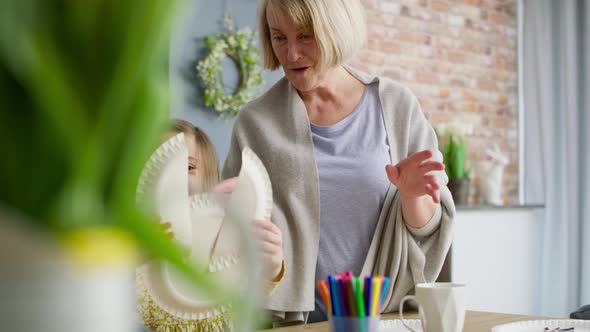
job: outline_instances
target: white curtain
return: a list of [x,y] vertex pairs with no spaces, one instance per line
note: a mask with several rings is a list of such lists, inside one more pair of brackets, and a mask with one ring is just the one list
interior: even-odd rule
[[590,304],[590,170],[590,59],[590,0],[522,0],[522,72],[523,81],[521,86],[524,100],[524,146],[522,167],[524,167],[523,190],[526,203],[545,203],[544,213],[540,215],[539,225],[542,229],[542,243],[539,300],[540,315],[563,316],[584,304]]

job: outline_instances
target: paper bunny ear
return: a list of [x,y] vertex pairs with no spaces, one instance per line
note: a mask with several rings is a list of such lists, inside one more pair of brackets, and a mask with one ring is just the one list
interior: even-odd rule
[[209,271],[213,268],[210,259],[212,255],[214,246],[219,234],[225,215],[223,204],[221,202],[224,198],[217,194],[211,193],[204,193],[195,195],[190,198],[191,206],[191,216],[193,231],[193,245],[191,251],[191,260],[199,262],[207,262]]
[[153,210],[160,218],[161,222],[169,222],[176,239],[185,247],[190,248],[192,243],[192,234],[189,210],[188,187],[188,151],[184,139],[184,134],[180,133],[164,142],[150,157],[140,176],[137,191],[137,199],[140,204]]
[[236,187],[230,198],[228,205],[226,208],[228,210],[226,214],[232,218],[241,219],[245,222],[249,222],[255,219],[270,219],[273,205],[273,194],[270,179],[266,169],[259,158],[250,148],[246,147],[242,152],[242,165]]
[[256,154],[250,149],[246,147],[242,152],[242,164],[236,186],[230,197],[228,202],[225,207],[225,216],[221,230],[214,248],[211,260],[212,272],[216,272],[227,268],[236,263],[239,258],[239,249],[240,229],[237,223],[248,225],[256,219],[269,221],[273,205],[272,189],[270,179],[264,166]]

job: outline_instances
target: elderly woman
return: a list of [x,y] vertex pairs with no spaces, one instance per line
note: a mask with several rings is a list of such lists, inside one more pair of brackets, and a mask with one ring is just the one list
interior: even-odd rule
[[[245,106],[235,121],[230,150],[222,172],[224,179],[236,176],[241,166],[240,151],[247,145],[260,157],[269,172],[274,193],[273,223],[281,230],[268,233],[284,249],[267,252],[271,270],[285,275],[266,305],[277,322],[285,323],[326,320],[326,310],[315,287],[315,280],[325,279],[327,275],[349,270],[361,275],[380,274],[391,277],[383,308],[384,312],[395,311],[402,297],[412,290],[416,283],[434,281],[439,274],[451,242],[455,208],[446,184],[447,180],[433,129],[425,118],[416,97],[406,88],[386,78],[363,74],[343,64],[364,44],[366,31],[362,7],[358,0],[262,0],[259,4],[259,32],[265,67],[272,70],[282,68],[285,76],[263,95]],[[280,269],[284,254],[285,269]]]

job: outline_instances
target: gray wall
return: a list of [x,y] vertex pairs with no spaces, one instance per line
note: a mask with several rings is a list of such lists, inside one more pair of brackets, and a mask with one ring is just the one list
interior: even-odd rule
[[[170,52],[170,79],[172,116],[182,118],[189,121],[204,130],[216,147],[221,166],[226,157],[229,147],[234,118],[219,119],[215,111],[204,106],[202,100],[202,84],[197,75],[195,67],[199,60],[208,54],[204,41],[204,37],[210,34],[225,31],[224,18],[226,6],[224,1],[206,1],[190,0],[191,4],[184,9],[181,17],[177,18],[173,31]],[[252,30],[256,30],[256,0],[239,0],[231,2],[235,28],[249,26]],[[237,67],[233,62],[226,58],[223,63],[223,73],[226,86],[235,87],[239,79]],[[283,73],[279,70],[274,72],[265,71],[265,86],[262,91],[266,90],[282,77]]]

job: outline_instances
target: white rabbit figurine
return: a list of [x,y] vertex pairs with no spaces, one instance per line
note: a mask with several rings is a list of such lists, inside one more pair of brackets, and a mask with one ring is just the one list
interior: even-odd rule
[[502,154],[498,146],[495,144],[493,149],[487,149],[486,154],[490,159],[478,163],[478,188],[481,204],[502,205],[502,180],[504,167],[508,164],[508,158]]

